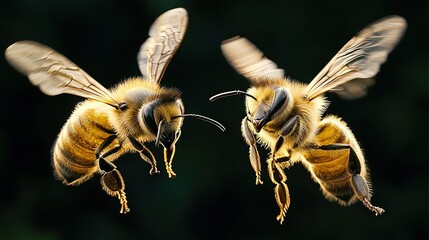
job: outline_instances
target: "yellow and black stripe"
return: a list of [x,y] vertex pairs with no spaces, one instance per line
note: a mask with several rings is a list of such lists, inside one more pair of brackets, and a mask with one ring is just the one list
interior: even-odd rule
[[351,147],[349,148],[327,150],[322,148],[316,149],[312,149],[304,153],[306,160],[304,163],[311,173],[314,179],[319,183],[324,194],[328,199],[336,201],[343,205],[347,205],[355,201],[357,198],[352,186],[351,180],[352,176],[350,167],[351,155],[350,148],[356,153],[360,174],[369,183],[369,178],[362,152],[354,136],[351,131],[347,126],[345,122],[334,116],[330,116],[325,118],[320,122],[314,142],[319,146],[326,146],[342,144]]
[[[91,100],[87,100],[76,107],[73,113],[63,127],[54,145],[52,154],[53,158],[52,163],[55,175],[67,185],[77,185],[89,179],[98,169],[96,151],[106,138],[115,134],[115,133],[108,120],[108,116],[106,110],[111,110],[110,107],[102,103],[96,102]],[[119,143],[116,139],[105,148],[107,149],[119,144]]]

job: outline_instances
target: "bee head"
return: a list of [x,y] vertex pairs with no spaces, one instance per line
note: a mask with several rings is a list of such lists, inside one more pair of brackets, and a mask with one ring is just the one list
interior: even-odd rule
[[236,95],[246,95],[246,109],[247,119],[252,123],[254,127],[256,132],[259,132],[265,125],[271,121],[277,116],[293,106],[293,100],[289,91],[285,88],[271,85],[272,86],[259,86],[250,88],[247,92],[237,90],[220,93],[210,98],[210,102],[224,97]]
[[292,105],[293,100],[288,90],[284,88],[276,86],[272,86],[270,87],[266,87],[250,88],[247,93],[255,97],[258,101],[255,101],[249,97],[246,101],[246,106],[247,116],[248,120],[252,123],[256,132],[259,132],[266,124],[270,122],[282,113],[284,113],[286,109],[289,109]]
[[170,90],[172,91],[162,93],[154,96],[152,100],[143,105],[140,112],[141,121],[142,128],[148,131],[156,137],[156,146],[160,143],[165,148],[171,148],[177,141],[180,136],[180,130],[184,119],[175,117],[184,114],[184,107],[180,97],[180,93],[177,91]]
[[160,105],[154,109],[154,117],[156,124],[157,122],[156,143],[157,147],[160,143],[164,148],[169,149],[173,147],[179,138],[181,133],[181,127],[183,123],[183,118],[176,117],[183,114],[183,103],[179,100],[173,103],[165,103]]
[[164,148],[164,159],[167,164],[166,167],[170,178],[175,176],[175,175],[171,168],[171,163],[175,153],[175,145],[181,134],[181,127],[183,123],[183,119],[186,117],[191,117],[206,121],[218,127],[223,131],[226,131],[223,125],[212,119],[198,114],[185,114],[183,104],[178,94],[174,95],[174,91],[169,93],[167,88],[163,90],[169,94],[159,95],[154,97],[148,98],[147,102],[143,104],[140,110],[139,119],[140,124],[143,129],[153,134],[156,138],[155,143],[158,147],[160,143]]

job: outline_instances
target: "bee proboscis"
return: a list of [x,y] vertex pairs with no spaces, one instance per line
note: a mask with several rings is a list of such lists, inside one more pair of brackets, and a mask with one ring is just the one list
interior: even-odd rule
[[6,49],[5,56],[9,63],[19,71],[28,77],[32,84],[39,87],[42,92],[48,95],[55,95],[66,93],[86,98],[86,100],[78,104],[60,132],[53,148],[52,164],[56,177],[66,185],[78,185],[90,179],[96,174],[100,175],[102,188],[107,194],[118,198],[121,206],[120,213],[125,213],[129,212],[123,177],[113,162],[122,155],[129,152],[137,152],[143,160],[151,165],[150,174],[159,173],[153,153],[143,144],[154,141],[158,147],[160,143],[164,148],[164,160],[167,173],[170,178],[176,175],[172,168],[172,162],[175,152],[175,145],[180,136],[184,117],[192,117],[209,122],[224,131],[224,127],[213,119],[197,114],[186,114],[179,89],[162,87],[160,83],[167,66],[183,39],[188,21],[187,11],[181,7],[165,12],[156,19],[149,31],[149,38],[142,44],[137,58],[142,77],[129,78],[109,90],[104,87],[75,64],[61,54],[50,48],[39,43],[31,41],[22,41],[14,43]]
[[381,208],[373,205],[370,201],[372,193],[367,165],[361,149],[353,133],[344,121],[334,115],[322,116],[329,104],[323,94],[332,90],[344,97],[353,98],[363,96],[367,87],[372,83],[372,79],[378,72],[381,64],[385,62],[388,54],[399,41],[406,28],[406,21],[400,16],[389,16],[375,22],[362,30],[346,44],[308,85],[284,77],[284,70],[279,68],[248,40],[241,37],[235,37],[223,42],[221,47],[223,54],[236,71],[248,79],[251,85],[247,92],[237,90],[220,93],[212,97],[211,101],[228,96],[246,95],[246,115],[241,124],[242,134],[249,148],[249,158],[256,175],[256,184],[261,184],[261,165],[257,145],[257,141],[272,151],[267,161],[269,177],[275,185],[275,198],[280,209],[277,219],[281,224],[290,205],[289,189],[286,184],[287,177],[284,170],[300,161],[309,171],[312,177],[320,186],[325,197],[342,205],[349,205],[359,200],[370,210],[379,215],[385,211]]

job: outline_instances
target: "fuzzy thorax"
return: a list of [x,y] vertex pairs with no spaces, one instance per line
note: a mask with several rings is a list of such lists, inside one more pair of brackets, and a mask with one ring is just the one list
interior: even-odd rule
[[288,99],[283,106],[280,107],[278,111],[273,114],[271,119],[261,130],[257,135],[260,142],[271,149],[273,149],[282,128],[292,117],[299,116],[300,122],[295,134],[285,137],[284,143],[279,151],[286,151],[292,148],[301,146],[309,142],[315,135],[317,127],[326,108],[328,103],[323,97],[318,97],[310,101],[304,98],[305,85],[288,79],[271,80],[268,84],[267,81],[260,84],[256,84],[248,90],[248,93],[255,97],[257,101],[250,98],[246,98],[246,109],[249,118],[253,118],[255,113],[261,109],[266,111],[272,106],[276,88],[283,88],[288,94]]
[[[154,82],[147,81],[138,77],[136,78],[131,78],[124,81],[112,89],[113,96],[120,102],[125,102],[127,106],[126,111],[112,111],[109,118],[113,126],[116,130],[117,134],[120,139],[125,140],[128,136],[132,136],[142,142],[154,141],[156,138],[156,132],[149,128],[143,119],[142,110],[147,106],[152,104],[155,123],[158,127],[159,122],[163,119],[168,122],[174,116],[180,115],[184,111],[182,102],[180,99],[181,92],[174,88],[165,88],[160,86]],[[175,122],[179,125],[174,127],[180,127],[183,120],[179,119]]]

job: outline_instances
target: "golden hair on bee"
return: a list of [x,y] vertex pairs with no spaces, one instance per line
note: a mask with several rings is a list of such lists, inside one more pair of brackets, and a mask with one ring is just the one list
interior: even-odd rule
[[165,88],[160,85],[161,80],[167,66],[183,39],[186,30],[188,19],[187,11],[182,8],[176,8],[164,13],[157,18],[149,30],[149,37],[141,46],[137,57],[139,67],[143,77],[130,78],[108,90],[67,58],[49,47],[33,41],[22,41],[14,43],[6,49],[5,54],[7,61],[20,72],[27,76],[32,84],[40,88],[43,93],[51,96],[66,93],[83,97],[88,99],[77,105],[60,132],[52,150],[52,164],[55,176],[66,185],[78,185],[90,179],[95,175],[99,174],[102,188],[107,194],[118,198],[121,206],[120,213],[128,213],[129,209],[125,191],[125,184],[122,175],[113,162],[125,153],[136,152],[151,166],[150,174],[159,173],[155,157],[145,144],[154,141],[156,146],[162,145],[165,166],[169,179],[176,176],[172,168],[172,163],[175,152],[175,145],[180,137],[184,117],[191,117],[209,122],[224,131],[224,127],[215,120],[201,115],[185,113],[180,90],[173,88]]
[[322,116],[329,104],[323,94],[331,91],[350,99],[363,96],[367,87],[372,83],[371,79],[376,75],[381,64],[385,62],[388,54],[399,41],[406,28],[406,21],[400,16],[390,16],[379,20],[363,29],[344,46],[308,85],[284,77],[284,70],[277,67],[275,63],[264,56],[262,52],[247,39],[238,36],[222,42],[221,49],[225,57],[235,70],[250,81],[250,88],[246,91],[236,90],[224,92],[211,97],[210,101],[233,95],[246,95],[246,116],[242,121],[241,128],[244,139],[249,147],[249,158],[256,175],[256,184],[262,184],[260,159],[257,147],[257,141],[270,150],[270,156],[267,161],[269,177],[275,186],[275,198],[280,210],[277,220],[282,224],[290,204],[289,190],[286,184],[287,177],[284,170],[301,161],[309,171],[313,179],[319,184],[323,194],[327,199],[335,201],[342,205],[349,205],[358,200],[366,207],[377,215],[382,214],[384,210],[371,204],[370,200],[372,195],[368,170],[362,151],[348,125],[337,116]]
[[[141,141],[153,141],[155,137],[150,134],[143,134],[146,132],[151,132],[151,131],[144,122],[139,122],[138,116],[141,115],[142,106],[156,100],[159,100],[159,106],[163,105],[163,107],[154,108],[155,122],[159,122],[160,110],[167,110],[167,102],[174,106],[171,115],[174,116],[184,113],[184,109],[183,104],[180,98],[181,94],[179,89],[162,87],[152,81],[148,81],[140,77],[134,77],[121,82],[112,89],[112,94],[118,101],[126,103],[127,107],[127,111],[115,111],[111,112],[112,116],[112,122],[117,131],[119,139],[125,139],[131,135],[143,135],[148,138]],[[168,114],[161,114],[168,117]],[[174,109],[180,110],[174,112]],[[161,104],[162,102],[166,104]]]

